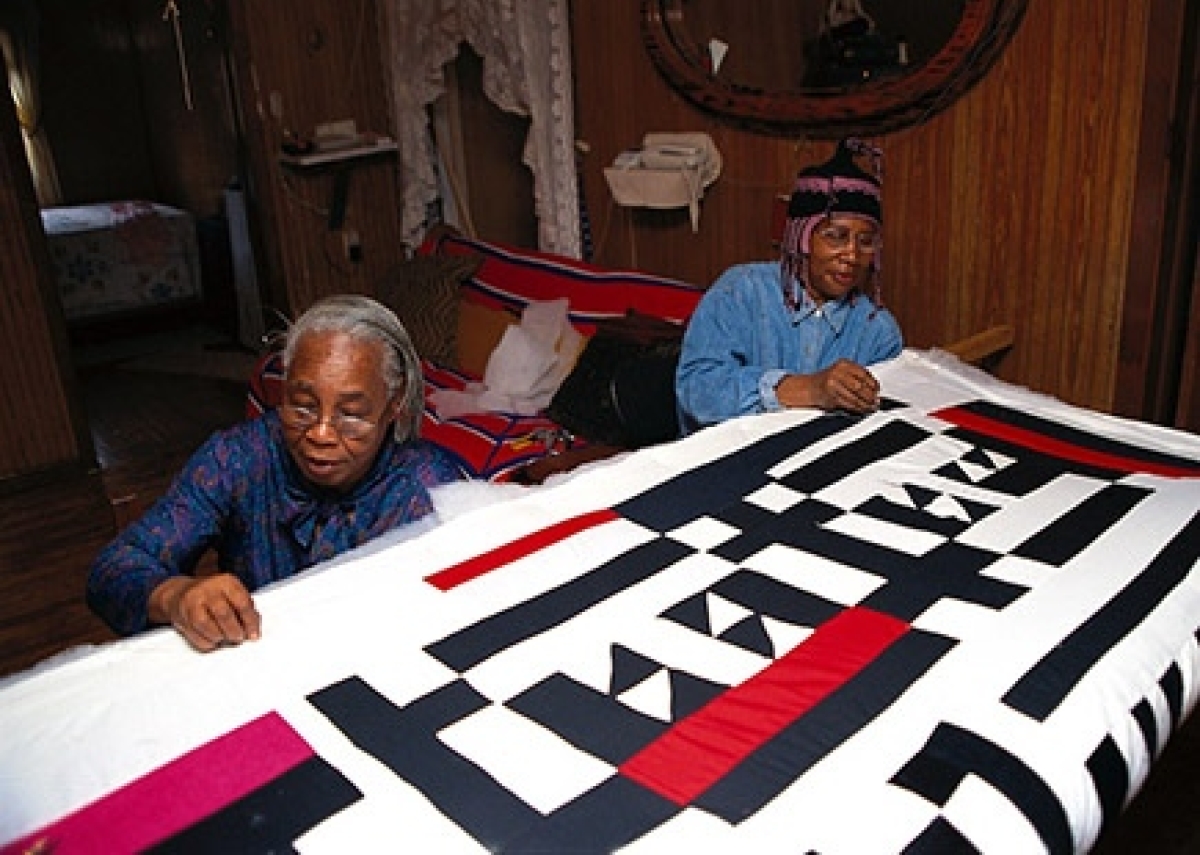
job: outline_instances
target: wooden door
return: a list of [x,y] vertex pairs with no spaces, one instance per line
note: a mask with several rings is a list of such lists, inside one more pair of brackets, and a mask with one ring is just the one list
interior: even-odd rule
[[1200,328],[1200,293],[1197,288],[1197,236],[1200,229],[1200,101],[1197,90],[1200,67],[1200,0],[1154,0],[1151,5],[1142,119],[1129,254],[1114,405],[1119,414],[1195,431],[1200,430],[1200,346],[1196,342]]

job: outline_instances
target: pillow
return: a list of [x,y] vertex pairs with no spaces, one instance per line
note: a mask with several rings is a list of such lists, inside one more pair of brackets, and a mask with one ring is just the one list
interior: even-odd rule
[[622,317],[629,310],[681,323],[691,316],[705,289],[678,281],[637,271],[601,268],[582,261],[537,251],[522,249],[451,235],[443,235],[423,246],[420,251],[450,256],[469,255],[482,256],[485,260],[477,271],[463,286],[464,299],[494,307],[512,307],[517,314],[529,301],[547,301],[565,297],[569,300],[571,322],[583,335],[591,335],[598,324]]
[[518,322],[518,317],[506,309],[493,308],[463,300],[458,305],[458,313],[456,343],[456,365],[462,371],[478,379],[483,377],[489,358],[509,326]]
[[476,272],[483,260],[481,256],[471,254],[455,256],[416,256],[402,263],[378,285],[376,297],[395,312],[407,330],[420,357],[442,365],[453,365],[457,355],[456,341],[458,330],[460,286]]

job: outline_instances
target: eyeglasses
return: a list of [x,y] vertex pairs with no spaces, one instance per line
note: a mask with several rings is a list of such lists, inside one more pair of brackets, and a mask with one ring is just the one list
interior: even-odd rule
[[875,231],[862,231],[856,232],[846,226],[836,225],[827,225],[816,230],[816,234],[835,252],[845,251],[849,249],[852,243],[861,252],[869,254],[880,250],[882,243],[881,235]]
[[336,412],[327,419],[323,419],[316,408],[288,403],[279,405],[280,416],[286,427],[305,434],[325,421],[342,437],[349,440],[360,440],[365,438],[377,428],[379,423],[357,415]]

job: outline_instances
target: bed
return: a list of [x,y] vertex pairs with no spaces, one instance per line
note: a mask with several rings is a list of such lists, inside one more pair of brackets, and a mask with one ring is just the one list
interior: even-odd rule
[[41,215],[65,317],[69,324],[78,325],[163,309],[195,306],[203,300],[196,222],[191,213],[159,203],[133,200],[41,209]]
[[483,490],[489,499],[459,508],[441,527],[406,529],[258,595],[264,640],[208,655],[195,654],[169,629],[76,653],[0,684],[0,836],[9,851],[133,851],[149,846],[208,851],[675,852],[1085,852],[1119,815],[1195,705],[1200,664],[1200,437],[1084,411],[1000,382],[943,353],[910,351],[877,368],[886,404],[867,418],[800,410],[737,419],[678,441],[620,455],[535,488],[474,484],[443,488],[441,508],[456,490]]

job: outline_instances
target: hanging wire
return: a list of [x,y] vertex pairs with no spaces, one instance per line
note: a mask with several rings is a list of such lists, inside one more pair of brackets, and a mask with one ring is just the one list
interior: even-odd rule
[[186,55],[180,21],[181,12],[175,0],[167,0],[163,10],[162,19],[165,23],[169,18],[172,23],[177,54],[179,61],[185,106],[188,111],[194,110],[194,104]]

